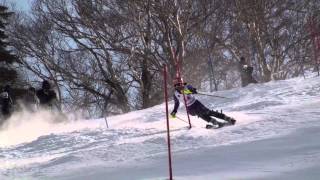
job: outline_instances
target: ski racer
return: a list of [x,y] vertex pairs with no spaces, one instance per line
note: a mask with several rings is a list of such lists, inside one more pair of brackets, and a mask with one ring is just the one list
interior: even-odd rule
[[[195,116],[197,116],[196,115],[204,120],[209,123],[212,123],[213,126],[218,128],[223,126],[227,124],[231,125],[235,125],[236,120],[220,112],[211,110],[204,106],[201,102],[197,100],[193,94],[197,94],[197,89],[188,84],[183,82],[181,78],[175,78],[173,82],[175,90],[174,95],[174,108],[172,112],[171,111],[171,116],[174,118],[176,114],[179,107],[179,101],[184,102],[184,98],[185,96],[187,110],[190,115]],[[218,118],[227,121],[227,123],[223,123],[216,120],[215,118]]]

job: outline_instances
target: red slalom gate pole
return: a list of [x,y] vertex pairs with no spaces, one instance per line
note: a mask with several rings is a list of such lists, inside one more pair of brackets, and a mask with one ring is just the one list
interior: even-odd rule
[[[174,50],[171,46],[172,57],[173,55],[173,60],[175,61],[176,71],[176,77],[180,79],[181,79],[181,73],[180,68],[179,66],[181,61],[180,61],[178,53],[174,51]],[[184,93],[181,94],[183,94],[183,98],[186,109],[188,121],[189,123],[189,129],[193,128],[192,127],[192,126],[189,114],[187,107],[186,98]],[[184,83],[183,81],[182,83]]]
[[187,116],[189,124],[189,129],[193,128],[192,127],[192,126],[189,114],[187,106],[186,98],[184,93],[183,92],[184,103],[186,108]]
[[320,32],[317,32],[318,30],[316,26],[317,26],[317,24],[314,18],[315,17],[311,17],[310,21],[309,19],[309,23],[311,34],[311,40],[312,38],[314,52],[315,64],[318,72],[318,76],[320,75],[320,71],[319,66],[320,65],[319,60],[320,62],[319,58],[319,54],[318,52],[320,48]]
[[173,180],[172,166],[171,149],[170,132],[169,116],[168,107],[168,100],[167,83],[167,66],[165,63],[163,72],[164,74],[164,93],[165,101],[166,111],[167,127],[167,135],[168,149],[169,171],[169,180]]

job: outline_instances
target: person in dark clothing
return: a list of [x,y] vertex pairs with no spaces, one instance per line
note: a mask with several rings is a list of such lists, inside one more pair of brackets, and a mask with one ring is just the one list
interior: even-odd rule
[[37,109],[39,105],[39,100],[36,94],[36,89],[33,87],[29,87],[27,92],[23,98],[23,103],[26,109],[27,110],[33,112],[35,112]]
[[228,124],[234,125],[236,121],[235,119],[231,118],[220,112],[211,110],[206,107],[199,101],[195,98],[193,94],[197,94],[197,89],[186,83],[183,83],[181,79],[178,78],[174,80],[175,93],[174,91],[174,108],[170,115],[174,118],[176,114],[179,107],[179,101],[180,101],[184,102],[184,98],[185,96],[186,105],[188,113],[193,116],[197,116],[201,118],[207,122],[219,127],[223,126],[226,123],[219,122],[214,118],[218,118],[227,121]]
[[49,82],[50,81],[44,80],[42,84],[42,89],[38,90],[36,93],[37,96],[39,100],[40,106],[46,108],[52,109],[53,108],[58,108],[59,110],[57,103],[57,96],[54,90],[51,89],[51,86]]
[[59,105],[58,104],[58,99],[56,94],[54,90],[52,90],[49,81],[45,80],[44,80],[42,84],[42,89],[38,90],[36,93],[37,96],[39,100],[40,106],[41,107],[52,111],[52,118],[50,119],[52,122],[59,123],[68,120],[68,118],[62,111]]
[[6,85],[3,89],[0,95],[0,99],[1,111],[2,120],[4,120],[10,117],[13,111],[13,102],[11,94],[11,87],[8,85]]
[[240,60],[239,64],[239,68],[241,79],[241,83],[243,88],[244,87],[250,84],[251,83],[258,83],[253,77],[252,75],[253,71],[253,67],[251,66],[249,66],[244,57],[241,57]]

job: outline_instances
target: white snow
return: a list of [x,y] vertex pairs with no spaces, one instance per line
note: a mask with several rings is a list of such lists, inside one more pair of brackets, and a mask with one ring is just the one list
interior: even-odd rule
[[[187,123],[177,119],[170,119],[171,136],[173,159],[172,158],[174,180],[255,179],[320,179],[320,121],[320,77],[312,75],[308,77],[277,81],[224,91],[216,92],[215,95],[230,97],[231,99],[214,98],[207,96],[197,96],[202,103],[211,108],[217,110],[223,109],[224,113],[233,117],[238,120],[236,125],[215,130],[205,129],[206,121],[190,116],[193,128],[189,130]],[[151,108],[108,118],[110,128],[106,128],[104,119],[81,120],[64,123],[51,123],[54,116],[47,112],[41,112],[34,114],[22,113],[15,115],[5,129],[0,132],[0,179],[73,180],[161,180],[168,179],[168,166],[165,110],[164,103]],[[188,120],[183,106],[176,115],[185,120]],[[173,102],[170,102],[169,110],[173,109]]]

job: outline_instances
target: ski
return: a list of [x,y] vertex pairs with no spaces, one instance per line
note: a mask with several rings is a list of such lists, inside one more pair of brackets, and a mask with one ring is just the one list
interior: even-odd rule
[[206,129],[218,129],[222,128],[226,126],[231,126],[235,124],[227,123],[221,123],[217,126],[216,126],[212,124],[208,124],[206,125]]

